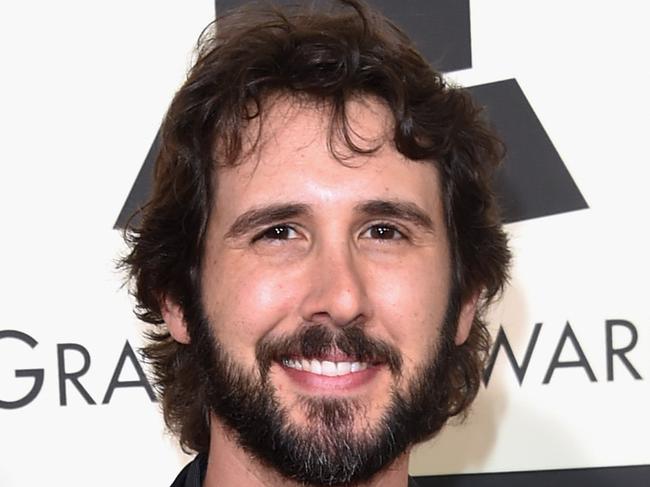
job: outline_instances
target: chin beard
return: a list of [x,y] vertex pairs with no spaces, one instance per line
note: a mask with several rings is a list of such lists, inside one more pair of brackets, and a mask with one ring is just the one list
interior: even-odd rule
[[215,414],[234,435],[240,446],[264,464],[289,479],[313,486],[355,485],[367,481],[391,464],[411,446],[432,437],[443,426],[448,414],[439,407],[444,392],[440,390],[438,378],[448,369],[443,351],[454,342],[446,319],[440,340],[433,344],[426,361],[400,391],[395,385],[386,393],[389,397],[384,413],[372,424],[368,423],[363,404],[354,399],[301,397],[297,403],[306,419],[306,425],[295,425],[286,406],[281,404],[269,379],[270,366],[281,357],[296,355],[316,357],[320,354],[337,349],[357,358],[384,362],[397,380],[401,375],[402,362],[400,353],[384,342],[366,336],[363,328],[354,325],[336,330],[321,325],[305,324],[296,334],[278,339],[266,339],[256,348],[258,370],[246,370],[231,357],[214,335],[212,325],[202,312],[198,329],[207,339],[192,341],[197,363],[208,386],[206,409]]

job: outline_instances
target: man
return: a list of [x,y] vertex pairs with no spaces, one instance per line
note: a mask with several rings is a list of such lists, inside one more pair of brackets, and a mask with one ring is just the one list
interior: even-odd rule
[[329,12],[245,10],[224,17],[201,41],[197,62],[172,103],[164,123],[152,197],[137,228],[130,229],[131,253],[123,260],[131,275],[140,318],[154,325],[144,352],[151,363],[166,422],[185,450],[200,454],[179,476],[173,486],[408,486],[408,455],[412,446],[433,436],[450,417],[465,412],[477,392],[489,338],[481,316],[505,283],[509,253],[489,182],[502,151],[465,92],[449,86],[429,67],[404,34],[382,17],[352,0],[335,4]]

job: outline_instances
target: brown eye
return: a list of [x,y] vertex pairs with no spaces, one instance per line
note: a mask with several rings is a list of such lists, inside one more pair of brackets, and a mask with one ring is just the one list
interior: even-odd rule
[[396,240],[404,238],[404,235],[398,230],[394,226],[385,224],[380,224],[371,226],[366,232],[367,238],[383,240]]
[[296,238],[297,233],[294,229],[287,225],[279,225],[271,227],[265,230],[256,237],[254,241],[263,240],[286,240]]

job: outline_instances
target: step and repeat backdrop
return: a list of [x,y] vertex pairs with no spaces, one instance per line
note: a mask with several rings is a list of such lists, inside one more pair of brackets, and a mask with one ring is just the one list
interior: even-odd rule
[[[648,310],[650,226],[648,195],[650,113],[647,4],[635,1],[461,0],[371,1],[408,31],[429,59],[452,80],[471,89],[508,145],[508,157],[497,184],[515,257],[510,287],[489,316],[495,342],[484,376],[484,384],[468,421],[450,426],[435,439],[414,449],[410,472],[422,478],[422,485],[476,486],[650,486],[650,314]],[[166,109],[191,63],[194,40],[215,14],[215,1],[35,1],[0,5],[1,110],[0,245],[0,487],[51,485],[168,485],[188,459],[164,429],[160,412],[138,353],[142,326],[131,313],[133,304],[114,261],[125,252],[120,229],[130,212],[146,199],[157,131]],[[216,3],[217,11],[240,3],[230,0]]]

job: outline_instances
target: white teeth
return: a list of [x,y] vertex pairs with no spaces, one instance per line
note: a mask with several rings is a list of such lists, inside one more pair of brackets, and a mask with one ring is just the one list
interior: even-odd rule
[[337,366],[338,365],[333,362],[329,361],[324,361],[320,364],[322,364],[322,374],[328,376],[336,376],[337,374]]
[[358,372],[366,369],[367,367],[367,363],[353,362],[351,365],[351,372]]
[[343,375],[347,374],[351,372],[351,365],[353,365],[349,362],[340,362],[336,364],[337,374],[338,375]]
[[318,361],[314,359],[312,359],[310,363],[310,371],[315,374],[321,375],[322,373],[322,367],[321,362]]
[[364,362],[339,362],[311,360],[303,359],[299,360],[295,359],[283,359],[283,365],[289,368],[306,371],[314,374],[334,377],[335,376],[341,376],[361,371],[367,369],[368,364]]

